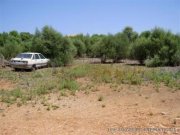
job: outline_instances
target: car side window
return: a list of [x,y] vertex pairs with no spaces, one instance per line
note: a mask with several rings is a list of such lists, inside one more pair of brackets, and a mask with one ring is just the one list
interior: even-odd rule
[[39,54],[39,55],[41,59],[45,59],[45,57],[41,54]]
[[35,54],[35,59],[40,59],[38,54]]

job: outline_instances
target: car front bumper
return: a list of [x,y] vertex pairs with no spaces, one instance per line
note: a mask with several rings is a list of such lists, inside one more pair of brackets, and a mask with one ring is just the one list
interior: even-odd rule
[[31,69],[32,67],[33,66],[28,64],[22,63],[17,63],[13,62],[10,64],[12,68],[25,69]]

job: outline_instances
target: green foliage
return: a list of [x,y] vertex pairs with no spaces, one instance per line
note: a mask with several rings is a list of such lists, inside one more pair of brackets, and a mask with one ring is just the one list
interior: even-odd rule
[[102,40],[105,36],[106,35],[101,35],[95,34],[91,36],[90,39],[90,44],[91,45],[87,46],[87,51],[86,51],[88,56],[93,57],[100,57],[101,53],[100,55],[99,48],[100,43],[101,45]]
[[19,89],[15,89],[10,91],[4,90],[0,90],[0,101],[8,103],[14,103],[18,98],[22,98],[23,96],[23,94],[21,90]]
[[88,75],[90,69],[89,66],[85,65],[81,65],[83,66],[79,66],[74,68],[70,70],[68,70],[68,75],[72,78],[78,78],[83,77]]
[[172,57],[172,63],[176,66],[180,65],[180,45],[177,47],[179,47],[176,52]]
[[36,30],[35,38],[34,36],[32,50],[37,51],[43,53],[46,57],[50,58],[53,66],[64,66],[72,62],[73,58],[76,53],[76,49],[73,45],[71,41],[66,37],[64,37],[59,33],[52,28],[48,26],[44,26],[46,27],[43,27],[42,32],[38,32],[40,31]]
[[77,39],[73,40],[74,47],[75,46],[77,49],[77,57],[83,57],[86,51],[86,49],[85,44],[80,40]]
[[149,55],[148,56],[149,52],[148,47],[150,43],[150,42],[149,40],[143,37],[142,37],[138,39],[137,39],[132,48],[131,49],[131,56],[135,59],[137,59],[142,65],[144,61]]
[[102,63],[106,62],[106,59],[113,59],[113,62],[118,62],[118,60],[120,60],[124,58],[126,58],[128,50],[128,41],[127,37],[124,34],[118,33],[115,35],[109,35],[104,37],[101,41],[100,43],[99,41],[99,46],[97,46],[97,52],[98,54],[96,55],[101,57],[101,61]]
[[128,26],[126,27],[125,27],[122,33],[128,38],[128,42],[131,43],[135,41],[138,37],[138,33],[133,31],[133,28]]
[[4,45],[4,47],[0,48],[0,53],[4,55],[3,56],[7,59],[9,59],[15,56],[19,53],[21,52],[23,47],[22,48],[21,44],[17,44],[19,43],[14,39],[15,38],[10,36],[5,42]]
[[152,32],[147,31],[143,32],[133,45],[131,49],[131,57],[132,55],[134,59],[139,60],[139,61],[141,64],[145,62],[146,65],[149,66],[153,67],[154,66],[171,66],[178,65],[180,64],[179,59],[179,46],[180,46],[179,42],[180,42],[179,38],[180,37],[175,35],[170,32],[167,32],[160,28],[156,28],[151,31]]
[[151,32],[149,31],[143,31],[140,35],[139,37],[150,38],[151,34]]
[[109,36],[105,36],[101,41],[99,46],[98,47],[98,52],[101,58],[101,62],[103,63],[107,61],[105,60],[109,58],[112,59],[114,56],[115,58],[115,50],[116,52],[115,47],[115,43],[113,39],[114,38],[113,35],[107,35]]
[[160,59],[158,55],[155,55],[154,57],[150,59],[146,59],[145,61],[145,65],[148,67],[155,67],[163,65],[162,64]]
[[61,42],[62,43],[58,45],[57,54],[52,60],[53,63],[54,61],[55,66],[65,66],[71,63],[72,63],[74,57],[76,53],[76,49],[72,43],[68,38],[63,38]]
[[44,54],[46,57],[51,59],[51,65],[56,66],[64,66],[68,65],[72,63],[74,57],[94,57],[101,58],[102,63],[106,62],[109,59],[113,60],[113,62],[118,62],[119,60],[128,58],[138,60],[141,64],[145,64],[148,66],[176,66],[180,65],[180,36],[172,33],[161,28],[155,28],[150,31],[145,31],[139,34],[134,31],[132,27],[125,27],[122,32],[115,34],[101,35],[95,34],[91,36],[87,34],[88,35],[79,34],[71,36],[64,36],[51,27],[45,26],[40,30],[36,29],[34,34],[23,32],[19,33],[14,30],[7,33],[6,32],[0,33],[0,53],[8,60],[16,55],[21,52],[38,52]]
[[128,38],[123,34],[121,33],[117,33],[114,38],[115,46],[115,51],[116,49],[115,54],[114,58],[113,56],[113,61],[116,62],[117,62],[122,59],[125,59],[127,57],[129,46]]
[[[106,83],[111,83],[108,85],[112,88],[118,89],[121,84],[136,85],[140,85],[144,83],[144,82],[154,84],[156,88],[163,84],[169,87],[173,90],[180,90],[180,71],[172,71],[165,70],[168,68],[147,68],[139,66],[133,66],[135,67],[123,65],[97,64],[99,65],[91,64],[86,64],[84,65],[78,65],[70,67],[63,67],[57,68],[56,74],[52,75],[52,69],[50,68],[44,69],[40,71],[34,72],[30,74],[26,73],[13,72],[9,70],[4,69],[0,70],[0,74],[1,78],[6,80],[11,81],[16,83],[15,88],[6,90],[0,88],[0,102],[5,102],[10,104],[15,103],[21,104],[25,103],[30,100],[37,100],[52,93],[60,92],[62,96],[66,96],[70,92],[71,95],[75,95],[77,90],[85,90],[86,94],[88,94],[90,89],[96,91],[99,89],[93,86],[97,83],[103,84]],[[87,79],[87,85],[79,83],[77,79],[83,77],[83,79]]]
[[59,88],[60,90],[64,89],[73,90],[78,90],[79,86],[76,81],[67,79],[62,79],[60,82],[60,87]]

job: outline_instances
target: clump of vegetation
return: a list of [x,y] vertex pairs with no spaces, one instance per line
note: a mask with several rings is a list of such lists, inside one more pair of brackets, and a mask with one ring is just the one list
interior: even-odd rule
[[8,60],[16,55],[21,52],[39,52],[45,55],[46,57],[51,59],[50,65],[54,67],[62,66],[66,66],[72,64],[74,57],[78,58],[89,57],[93,57],[100,58],[102,63],[106,63],[108,59],[111,59],[113,63],[116,63],[123,59],[132,59],[139,60],[140,64],[144,64],[149,67],[162,66],[175,66],[180,65],[180,35],[165,30],[161,28],[155,28],[150,31],[144,31],[138,35],[138,33],[134,31],[132,27],[125,27],[122,32],[119,32],[115,34],[101,35],[95,34],[91,36],[89,35],[78,34],[73,36],[64,36],[53,28],[49,26],[45,26],[40,30],[36,29],[34,34],[27,32],[23,32],[19,33],[15,30],[13,31],[0,33],[0,53]]
[[33,78],[39,78],[43,77],[43,74],[39,72],[35,72],[33,75]]
[[72,80],[64,79],[60,81],[60,85],[59,89],[62,90],[63,89],[74,90],[78,90],[79,86],[76,81]]
[[[14,72],[7,70],[0,70],[0,74],[2,79],[12,80],[12,82],[16,82],[17,86],[16,85],[13,89],[7,90],[0,89],[0,101],[8,103],[8,105],[15,103],[22,104],[22,105],[31,100],[35,100],[45,95],[52,93],[60,93],[59,98],[60,100],[60,96],[67,96],[68,93],[75,96],[76,92],[77,91],[82,89],[80,85],[76,79],[83,77],[88,78],[93,84],[89,83],[82,87],[86,94],[88,94],[92,91],[96,91],[99,89],[95,85],[98,83],[102,84],[106,83],[110,83],[110,86],[113,90],[120,91],[119,85],[124,84],[128,84],[129,86],[134,85],[140,85],[143,83],[148,83],[150,82],[154,84],[157,92],[159,92],[159,87],[163,84],[171,88],[175,93],[175,90],[180,90],[180,71],[166,71],[161,68],[148,68],[136,66],[135,67],[123,65],[98,64],[81,64],[75,66],[69,67],[65,67],[57,68],[56,74],[52,75],[52,72],[50,68],[41,70],[40,74],[35,72],[31,73],[27,72]],[[99,97],[98,101],[102,101],[104,97]],[[26,84],[28,80],[28,85]],[[29,78],[27,79],[24,78]],[[143,95],[138,95],[141,96]]]
[[69,77],[74,78],[78,78],[87,76],[90,71],[89,72],[90,69],[88,65],[83,65],[76,67],[69,70],[68,69],[67,75],[68,73]]
[[59,107],[60,106],[54,105],[51,106],[53,110],[57,110]]
[[168,32],[160,28],[156,28],[151,31],[141,33],[140,37],[135,41],[135,43],[131,49],[132,49],[132,53],[131,55],[135,56],[133,57],[141,62],[139,63],[144,63],[145,60],[145,65],[149,67],[166,66],[175,66],[180,64],[179,59],[179,55],[176,53],[180,52],[180,47],[179,43],[180,39],[179,35],[175,35],[172,33],[168,31]]
[[68,96],[66,91],[62,90],[60,93],[60,97],[61,96],[67,97]]
[[13,103],[17,101],[17,99],[21,99],[23,96],[23,94],[21,90],[19,89],[15,89],[10,91],[2,90],[0,92],[0,96],[1,102],[4,102],[12,104]]

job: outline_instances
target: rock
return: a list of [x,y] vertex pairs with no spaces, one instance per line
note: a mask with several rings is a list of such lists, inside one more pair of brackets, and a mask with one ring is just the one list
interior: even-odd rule
[[180,118],[175,118],[174,120],[174,124],[180,126]]
[[162,112],[159,114],[163,115],[167,115],[167,112]]

